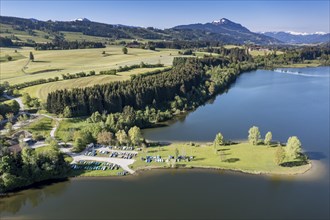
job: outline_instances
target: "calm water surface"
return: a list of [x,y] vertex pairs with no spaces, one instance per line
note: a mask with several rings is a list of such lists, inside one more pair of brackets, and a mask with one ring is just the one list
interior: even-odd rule
[[288,73],[262,70],[243,74],[226,94],[217,97],[213,102],[201,107],[167,127],[145,130],[144,134],[147,139],[169,141],[183,141],[187,140],[202,141],[212,141],[216,132],[221,131],[227,139],[246,139],[249,127],[257,124],[263,136],[268,130],[272,131],[274,139],[285,142],[290,135],[297,135],[302,142],[304,149],[314,161],[313,171],[305,175],[292,177],[260,176],[211,170],[152,170],[136,176],[127,177],[75,179],[35,189],[21,191],[8,198],[2,198],[0,202],[0,219],[12,218],[31,219],[150,219],[305,219],[329,219],[329,78],[330,72],[328,67],[287,69]]

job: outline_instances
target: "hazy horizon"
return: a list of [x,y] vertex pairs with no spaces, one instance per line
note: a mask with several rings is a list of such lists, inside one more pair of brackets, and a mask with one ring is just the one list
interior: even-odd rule
[[280,31],[287,31],[303,33],[330,32],[329,13],[328,9],[330,5],[329,1],[320,0],[316,1],[250,1],[246,0],[234,1],[129,1],[36,1],[15,1],[2,0],[0,12],[2,16],[9,16],[27,18],[33,18],[44,21],[48,20],[67,21],[73,20],[79,18],[86,18],[92,21],[110,24],[121,24],[130,26],[153,27],[162,29],[169,28],[179,25],[197,23],[205,23],[224,18],[240,24],[255,32]]

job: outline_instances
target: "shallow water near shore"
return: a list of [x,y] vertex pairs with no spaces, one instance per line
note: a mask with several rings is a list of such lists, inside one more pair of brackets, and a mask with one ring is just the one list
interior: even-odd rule
[[[329,219],[329,67],[318,67],[316,68],[280,68],[297,74],[293,74],[264,70],[260,70],[242,74],[228,92],[219,96],[211,103],[203,106],[165,127],[144,130],[144,134],[147,139],[165,141],[212,141],[216,133],[221,131],[225,138],[234,140],[246,139],[248,128],[256,124],[260,129],[263,137],[267,131],[272,131],[274,140],[285,142],[289,136],[297,135],[302,143],[304,149],[313,161],[313,169],[302,175],[290,176],[256,175],[220,170],[192,169],[159,169],[142,172],[135,176],[106,178],[73,178],[67,181],[18,192],[7,198],[0,198],[0,218],[47,219],[210,219]],[[320,77],[308,77],[313,74]]]

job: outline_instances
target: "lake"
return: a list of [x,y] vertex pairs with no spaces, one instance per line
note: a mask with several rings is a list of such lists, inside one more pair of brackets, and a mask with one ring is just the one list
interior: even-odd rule
[[227,93],[217,96],[215,100],[199,108],[165,127],[144,130],[144,136],[150,140],[173,141],[212,141],[216,133],[221,131],[226,139],[237,140],[246,139],[249,128],[254,125],[258,126],[263,137],[267,131],[272,131],[274,140],[285,142],[289,136],[298,136],[302,143],[304,149],[313,161],[312,171],[304,175],[284,177],[278,176],[259,176],[226,171],[193,169],[189,170],[157,170],[147,171],[136,176],[104,178],[80,178],[19,192],[8,198],[2,198],[0,202],[0,218],[45,219],[172,219],[308,219],[329,219],[329,78],[330,72],[329,67],[318,67],[316,68],[283,68],[274,71],[260,70],[242,74]]

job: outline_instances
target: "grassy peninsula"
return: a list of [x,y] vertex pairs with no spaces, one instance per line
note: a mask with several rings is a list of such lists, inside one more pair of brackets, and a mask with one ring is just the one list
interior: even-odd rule
[[[153,161],[149,163],[144,162],[140,158],[130,167],[135,170],[140,170],[156,168],[169,168],[173,167],[186,168],[209,168],[240,171],[247,173],[258,174],[273,174],[290,175],[306,173],[311,167],[310,162],[300,166],[294,166],[290,167],[280,166],[276,163],[276,152],[278,148],[277,144],[268,146],[266,145],[259,145],[255,146],[247,142],[242,142],[223,146],[218,149],[214,148],[213,144],[207,143],[198,143],[194,144],[188,143],[173,143],[167,146],[156,146],[148,148],[142,155],[160,156],[167,159],[169,155],[175,155],[176,148],[179,152],[179,154],[184,154],[195,157],[190,162],[183,160],[177,162],[172,161],[170,162],[157,162]],[[296,159],[295,162],[300,162],[300,159]]]

